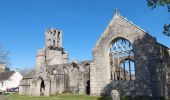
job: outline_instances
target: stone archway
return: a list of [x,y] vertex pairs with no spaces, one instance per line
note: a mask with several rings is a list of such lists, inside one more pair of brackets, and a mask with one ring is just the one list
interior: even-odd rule
[[39,77],[37,81],[37,87],[36,85],[37,89],[36,87],[36,93],[35,91],[36,96],[44,96],[45,94],[45,82],[43,78],[41,77]]
[[84,70],[84,76],[85,88],[86,86],[85,91],[88,96],[89,94],[90,96],[90,63],[86,63],[83,68],[84,68],[85,72]]
[[41,78],[40,91],[40,96],[44,96],[45,90],[45,83],[43,79]]

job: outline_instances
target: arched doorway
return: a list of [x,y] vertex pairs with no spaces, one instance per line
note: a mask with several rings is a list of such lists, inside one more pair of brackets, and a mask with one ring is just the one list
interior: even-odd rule
[[40,88],[40,92],[43,97],[45,89],[45,84],[43,79],[42,78]]
[[112,41],[112,42],[109,49],[110,68],[111,70],[111,80],[135,80],[135,66],[134,55],[134,51],[132,45],[127,39],[120,37],[116,38]]
[[90,95],[90,64],[88,63],[86,64],[85,64],[83,68],[84,68],[85,72],[84,70],[84,78],[86,90],[86,94],[89,95]]
[[40,91],[39,89],[40,93],[40,96],[44,96],[45,90],[45,83],[42,77],[41,77],[37,80],[41,83],[39,85],[40,87]]

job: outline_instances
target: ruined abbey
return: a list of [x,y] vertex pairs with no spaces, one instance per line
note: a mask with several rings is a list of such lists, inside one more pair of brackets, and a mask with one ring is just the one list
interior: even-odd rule
[[45,35],[46,36],[45,43],[45,47],[39,50],[38,51],[36,57],[36,69],[22,79],[19,88],[19,94],[22,95],[38,96],[43,95],[47,96],[52,95],[66,93],[82,94],[97,95],[110,95],[111,90],[118,90],[121,96],[129,96],[136,97],[140,96],[155,97],[162,97],[167,98],[170,94],[170,49],[167,47],[157,42],[156,38],[150,35],[139,27],[135,25],[122,16],[116,11],[115,14],[97,42],[95,46],[92,50],[92,54],[93,56],[92,60],[86,61],[78,61],[74,60],[71,62],[68,61],[68,54],[62,46],[62,31],[57,29],[50,29],[46,30]]

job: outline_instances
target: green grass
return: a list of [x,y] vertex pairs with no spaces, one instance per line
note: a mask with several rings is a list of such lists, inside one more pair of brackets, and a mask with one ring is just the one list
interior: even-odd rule
[[[103,97],[95,96],[81,95],[66,94],[65,94],[54,96],[46,97],[48,96],[22,96],[15,94],[11,94],[6,96],[8,97],[6,98],[9,98],[5,100],[112,100],[108,97]],[[6,99],[1,99],[4,100]]]
[[[15,94],[8,94],[10,95],[0,96],[0,100],[112,100],[111,98],[107,97],[92,96],[86,95],[81,95],[65,94],[53,96],[47,96],[49,97],[45,96],[22,96]],[[121,97],[121,100],[150,100],[150,98],[144,97],[133,98],[133,99],[129,97]],[[164,99],[159,99],[162,100]],[[170,100],[169,98],[168,100]]]

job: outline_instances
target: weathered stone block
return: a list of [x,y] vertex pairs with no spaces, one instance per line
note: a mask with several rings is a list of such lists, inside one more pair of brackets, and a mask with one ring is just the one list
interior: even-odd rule
[[116,90],[112,90],[111,93],[112,100],[120,100],[119,92]]

